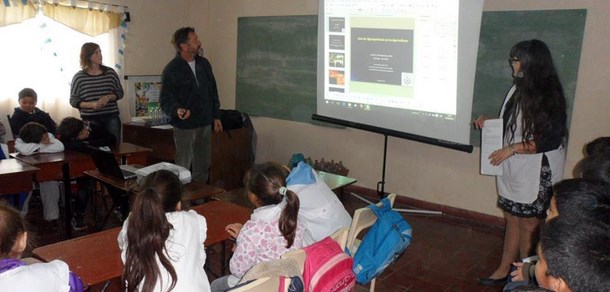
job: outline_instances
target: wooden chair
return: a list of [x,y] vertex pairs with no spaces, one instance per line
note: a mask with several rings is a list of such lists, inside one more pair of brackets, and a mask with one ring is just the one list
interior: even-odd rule
[[[357,237],[363,230],[367,229],[373,225],[377,219],[377,217],[370,208],[366,207],[358,209],[354,212],[352,223],[350,227],[347,239],[347,244],[346,246],[350,252],[352,256],[355,255],[356,252],[361,240]],[[392,207],[395,200],[396,194],[389,194],[388,197]],[[375,278],[370,283],[370,290],[371,292],[375,291]],[[376,205],[381,206],[381,202]]]

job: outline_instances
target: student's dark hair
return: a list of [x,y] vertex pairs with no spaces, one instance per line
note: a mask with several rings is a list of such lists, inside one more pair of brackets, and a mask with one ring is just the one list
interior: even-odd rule
[[[545,139],[561,137],[564,144],[568,133],[567,124],[566,101],[563,88],[559,79],[550,51],[545,43],[539,40],[534,39],[517,43],[510,51],[510,59],[519,59],[522,76],[514,79],[516,87],[514,105],[510,109],[510,114],[512,118],[508,120],[509,138],[512,144],[517,124],[516,117],[522,114],[522,142],[533,138],[540,144],[548,143]],[[537,145],[540,149],[543,145]]]
[[608,156],[610,156],[610,137],[600,137],[588,143],[585,147],[585,153],[589,156],[597,154],[604,154]]
[[150,174],[145,178],[136,194],[128,221],[126,261],[122,277],[128,291],[137,291],[139,284],[144,280],[141,291],[152,291],[161,275],[160,268],[156,263],[157,257],[172,279],[169,291],[175,287],[178,277],[165,249],[165,243],[173,226],[167,220],[165,213],[175,211],[177,204],[181,201],[182,185],[178,177],[172,172],[165,170],[159,170]]
[[13,208],[0,203],[0,258],[5,258],[9,256],[17,240],[19,235],[26,232],[26,226],[25,222],[18,211]]
[[40,143],[44,134],[48,132],[46,128],[41,124],[34,122],[28,122],[20,129],[19,133],[19,137],[26,143]]
[[548,268],[547,275],[563,279],[571,290],[575,292],[582,291],[606,291],[610,285],[610,229],[594,224],[584,224],[580,222],[572,222],[561,215],[552,219],[541,226],[541,245],[542,257],[546,260]]
[[600,181],[588,179],[579,178],[577,179],[569,179],[561,181],[554,186],[554,193],[558,216],[574,222],[584,222],[581,224],[591,224],[591,222],[606,226],[610,234],[610,185]]
[[85,126],[84,122],[78,118],[72,117],[67,117],[62,120],[57,128],[57,133],[61,142],[65,144],[66,143],[75,139],[76,139]]
[[576,167],[577,171],[576,170],[577,175],[583,178],[602,181],[610,185],[610,153],[606,154],[600,153],[596,153],[586,157],[578,163]]
[[184,44],[188,42],[188,37],[189,33],[194,33],[195,29],[192,27],[183,27],[175,31],[172,38],[171,43],[175,48],[178,53],[180,50],[180,44]]
[[37,94],[33,89],[29,88],[23,88],[18,94],[18,100],[20,100],[26,97],[31,97],[35,100],[37,100]]
[[[280,193],[280,188],[286,187],[286,178],[288,174],[288,170],[283,167],[279,164],[271,162],[265,163],[253,166],[246,174],[246,190],[254,194],[260,201],[264,205],[278,204],[282,201],[283,197]],[[293,245],[296,233],[297,220],[300,203],[299,199],[295,193],[287,189],[285,194],[286,200],[286,205],[280,216],[279,223],[279,230],[287,241],[287,249]]]

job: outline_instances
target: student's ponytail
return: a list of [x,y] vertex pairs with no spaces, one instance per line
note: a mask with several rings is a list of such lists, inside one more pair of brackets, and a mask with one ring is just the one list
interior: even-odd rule
[[[171,278],[170,291],[174,288],[178,278],[165,250],[165,243],[173,226],[168,221],[165,213],[175,211],[181,196],[181,184],[177,177],[171,172],[162,170],[150,174],[145,180],[132,205],[132,210],[128,219],[126,260],[122,278],[127,291],[152,291],[161,275],[160,268],[156,262],[157,256],[162,266],[168,271]],[[137,286],[143,281],[141,289]]]
[[294,239],[296,234],[297,220],[300,203],[298,196],[294,192],[289,190],[284,187],[280,187],[280,193],[284,192],[284,196],[286,199],[286,206],[283,210],[280,217],[279,222],[279,228],[284,237],[287,241],[287,245],[286,248],[290,248],[294,242]]

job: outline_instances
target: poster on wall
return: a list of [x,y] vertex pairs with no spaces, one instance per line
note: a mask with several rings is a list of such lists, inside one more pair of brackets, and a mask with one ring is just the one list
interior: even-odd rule
[[133,75],[131,76],[126,76],[126,89],[128,100],[130,104],[132,117],[150,116],[150,113],[159,107],[159,99],[161,87],[161,76],[157,75]]

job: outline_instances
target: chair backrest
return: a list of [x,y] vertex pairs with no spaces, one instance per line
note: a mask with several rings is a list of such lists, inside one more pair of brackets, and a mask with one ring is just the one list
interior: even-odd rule
[[[244,291],[253,292],[261,292],[278,291],[280,284],[280,277],[265,277],[253,281],[242,286],[237,287],[230,290],[232,292],[246,292]],[[284,287],[284,291],[288,291],[288,288],[290,285],[291,280],[289,278],[285,278]]]
[[[350,227],[347,239],[346,247],[354,254],[353,249],[354,251],[355,243],[357,241],[357,237],[363,230],[368,228],[372,226],[375,222],[378,219],[371,209],[367,207],[357,209],[354,213],[351,226]],[[393,206],[395,200],[396,194],[389,194],[388,198]],[[376,204],[380,206],[380,203]]]
[[6,144],[7,144],[8,148],[8,152],[11,153],[12,153],[16,152],[15,145],[15,140],[11,139],[12,140],[8,140]]

